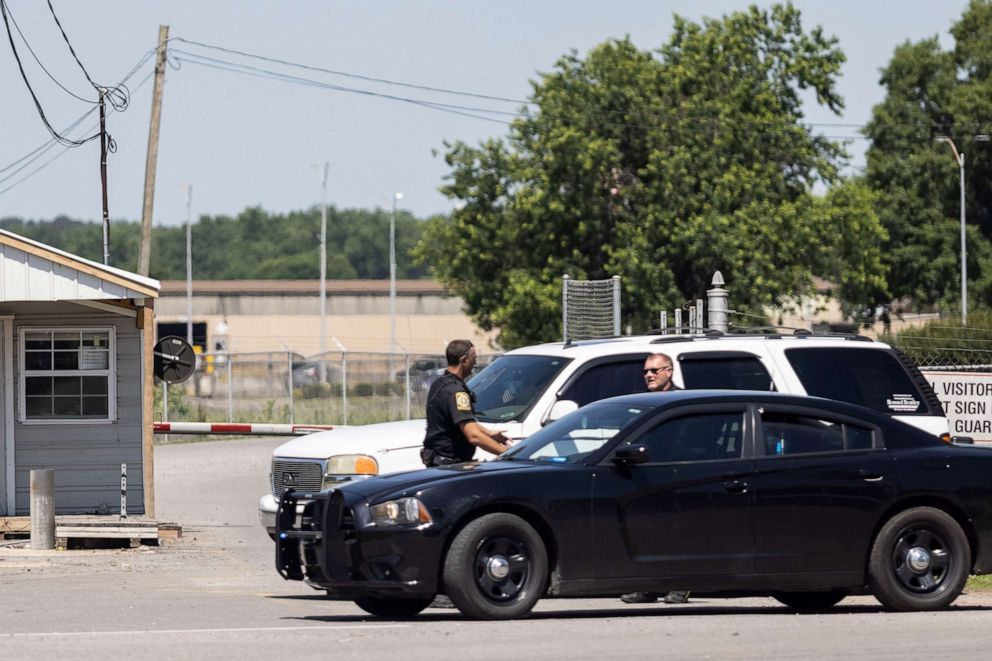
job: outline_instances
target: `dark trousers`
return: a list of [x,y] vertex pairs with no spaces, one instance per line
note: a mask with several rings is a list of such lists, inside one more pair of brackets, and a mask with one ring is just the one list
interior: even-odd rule
[[431,449],[424,448],[419,452],[423,462],[426,467],[435,467],[463,463],[466,461],[455,457],[450,457],[442,455]]

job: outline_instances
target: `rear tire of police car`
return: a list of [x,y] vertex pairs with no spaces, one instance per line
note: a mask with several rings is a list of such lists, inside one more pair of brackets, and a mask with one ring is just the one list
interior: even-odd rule
[[971,551],[966,535],[952,516],[938,509],[927,507],[917,507],[895,514],[880,530],[871,549],[868,575],[871,592],[888,610],[903,611],[940,610],[953,602],[962,592],[971,567]]
[[363,597],[355,600],[356,605],[372,615],[387,618],[407,618],[415,616],[428,607],[435,599],[398,598]]
[[527,616],[546,590],[549,570],[546,548],[540,536],[529,523],[517,516],[506,513],[490,513],[471,521],[455,536],[446,555],[443,577],[445,591],[453,603],[468,618],[488,620],[511,619]]

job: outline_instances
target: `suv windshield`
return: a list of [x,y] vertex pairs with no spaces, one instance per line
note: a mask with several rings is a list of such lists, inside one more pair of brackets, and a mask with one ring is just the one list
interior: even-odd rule
[[652,408],[648,406],[637,406],[607,402],[601,402],[588,405],[543,428],[515,446],[501,456],[500,460],[528,460],[556,463],[577,463],[591,453],[599,449]]
[[536,400],[546,389],[548,385],[571,359],[560,357],[526,355],[500,356],[466,383],[476,396],[475,409],[478,420],[486,422],[520,421]]

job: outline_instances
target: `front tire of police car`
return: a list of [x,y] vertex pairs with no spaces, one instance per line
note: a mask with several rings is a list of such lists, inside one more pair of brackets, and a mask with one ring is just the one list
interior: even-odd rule
[[457,608],[468,618],[494,620],[526,617],[545,592],[548,578],[548,562],[546,549],[542,539],[532,526],[520,517],[505,513],[492,513],[480,517],[468,523],[455,537],[447,553],[443,575],[445,591]]

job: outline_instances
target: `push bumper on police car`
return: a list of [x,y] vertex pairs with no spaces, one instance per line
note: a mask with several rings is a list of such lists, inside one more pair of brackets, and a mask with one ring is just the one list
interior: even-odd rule
[[[333,489],[316,493],[289,490],[281,496],[275,522],[276,568],[286,580],[303,580],[316,589],[327,590],[329,597],[346,600],[374,597],[433,598],[438,590],[440,567],[434,559],[442,557],[444,536],[430,524],[411,525],[395,529],[381,529],[376,527],[368,506],[362,497]],[[402,536],[402,544],[397,544],[397,536]],[[303,513],[297,516],[298,507]]]

